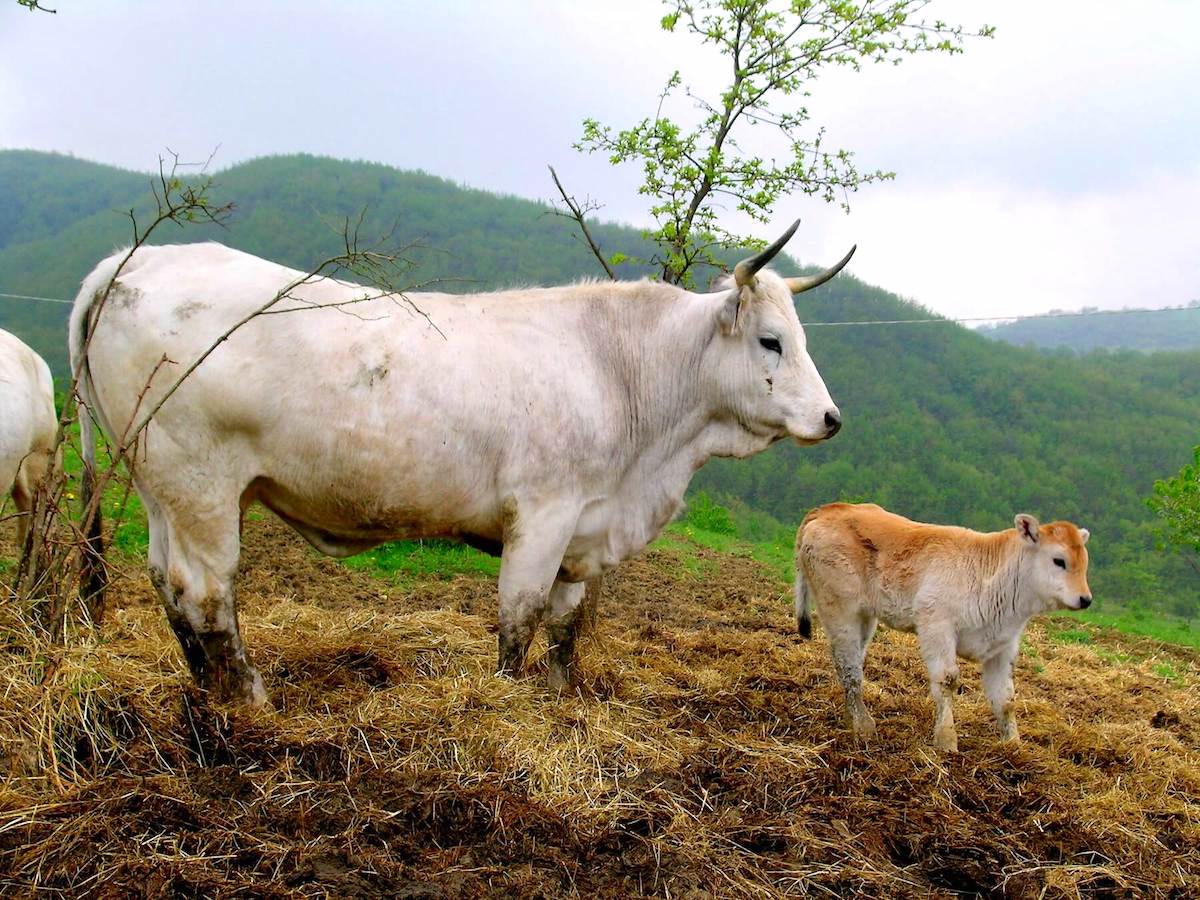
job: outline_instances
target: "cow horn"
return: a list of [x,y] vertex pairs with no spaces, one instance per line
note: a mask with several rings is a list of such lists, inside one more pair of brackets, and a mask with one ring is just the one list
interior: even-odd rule
[[736,264],[734,271],[735,284],[740,288],[754,283],[755,273],[765,266],[779,252],[792,236],[800,224],[799,218],[791,226],[780,238],[760,252]]
[[793,294],[797,294],[819,286],[834,277],[848,262],[857,250],[855,244],[848,253],[834,266],[816,275],[799,277],[788,277],[784,279]]

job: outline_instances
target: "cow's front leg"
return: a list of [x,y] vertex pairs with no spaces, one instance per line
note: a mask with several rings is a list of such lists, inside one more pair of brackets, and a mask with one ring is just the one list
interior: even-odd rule
[[551,689],[560,691],[569,687],[574,663],[575,644],[580,618],[581,604],[585,595],[586,583],[569,583],[557,579],[551,589],[548,615],[545,620],[545,629],[549,647],[548,657],[549,661],[548,685]]
[[982,677],[983,687],[992,709],[999,734],[1002,741],[1014,741],[1019,739],[1019,733],[1013,710],[1014,700],[1013,667],[1017,653],[1017,643],[1011,646],[985,661],[982,667]]
[[933,742],[937,749],[949,752],[957,752],[958,746],[953,711],[953,698],[958,689],[959,681],[955,642],[953,635],[933,634],[918,634],[919,641],[930,679],[930,692],[936,706]]
[[514,676],[521,671],[538,624],[549,604],[551,590],[561,565],[564,553],[578,515],[578,511],[526,511],[527,507],[510,504],[512,508],[506,528],[499,581],[498,673]]

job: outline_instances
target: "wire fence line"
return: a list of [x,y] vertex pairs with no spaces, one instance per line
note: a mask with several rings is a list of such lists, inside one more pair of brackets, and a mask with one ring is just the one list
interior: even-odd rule
[[[1052,312],[1032,314],[950,318],[937,316],[911,319],[829,321],[811,321],[803,323],[805,327],[889,326],[894,325],[935,324],[958,324],[992,322],[1011,322],[1040,319],[1065,318],[1083,318],[1087,317],[1138,314],[1150,314],[1199,310],[1197,306],[1141,309],[1097,310],[1070,312]],[[0,298],[4,298],[72,305],[73,300],[0,292]]]

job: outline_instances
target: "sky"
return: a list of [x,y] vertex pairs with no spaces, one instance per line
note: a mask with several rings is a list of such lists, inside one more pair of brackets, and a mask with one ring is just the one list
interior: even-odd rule
[[[269,153],[305,152],[424,170],[475,187],[549,201],[556,195],[546,167],[553,164],[570,191],[603,204],[599,217],[640,226],[650,223],[636,170],[572,150],[586,116],[621,128],[655,113],[663,83],[674,69],[697,92],[719,90],[727,64],[683,32],[668,34],[657,25],[665,7],[653,0],[462,0],[335,3],[283,0],[44,0],[57,14],[32,13],[0,0],[0,147],[56,151],[136,170],[152,170],[166,147],[197,160],[216,150],[216,169]],[[973,26],[995,25],[995,38],[969,41],[964,54],[918,56],[902,64],[836,72],[814,83],[807,104],[828,145],[852,150],[860,170],[895,170],[896,180],[865,186],[849,198],[850,212],[801,195],[782,199],[766,226],[723,212],[726,225],[772,239],[798,216],[803,223],[788,250],[804,263],[832,263],[853,243],[860,247],[848,271],[948,316],[1011,316],[1060,309],[1169,306],[1200,300],[1200,60],[1192,39],[1200,32],[1200,4],[1189,0],[1148,0],[1135,6],[1080,0],[933,0],[924,15]],[[687,118],[691,109],[683,99],[665,112]]]

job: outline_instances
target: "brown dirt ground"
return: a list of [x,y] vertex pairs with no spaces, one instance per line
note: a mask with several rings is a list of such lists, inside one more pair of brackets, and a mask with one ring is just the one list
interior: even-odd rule
[[404,589],[319,557],[275,522],[249,524],[239,592],[245,638],[270,690],[274,708],[259,712],[215,706],[191,686],[144,575],[132,567],[118,583],[119,605],[99,635],[82,629],[62,653],[31,654],[10,637],[0,645],[0,809],[0,893],[11,895],[292,897],[837,896],[1200,897],[1200,658],[1188,651],[1106,635],[1090,645],[1056,645],[1034,626],[1016,672],[1021,744],[997,745],[973,666],[957,705],[962,753],[939,755],[927,744],[932,712],[912,638],[883,631],[868,656],[868,698],[881,730],[875,745],[859,748],[844,733],[825,640],[796,637],[780,583],[751,560],[701,551],[700,572],[690,571],[669,547],[627,563],[606,585],[598,633],[582,646],[576,694],[559,698],[545,689],[540,645],[531,653],[528,678],[495,678],[495,584],[461,576]]

